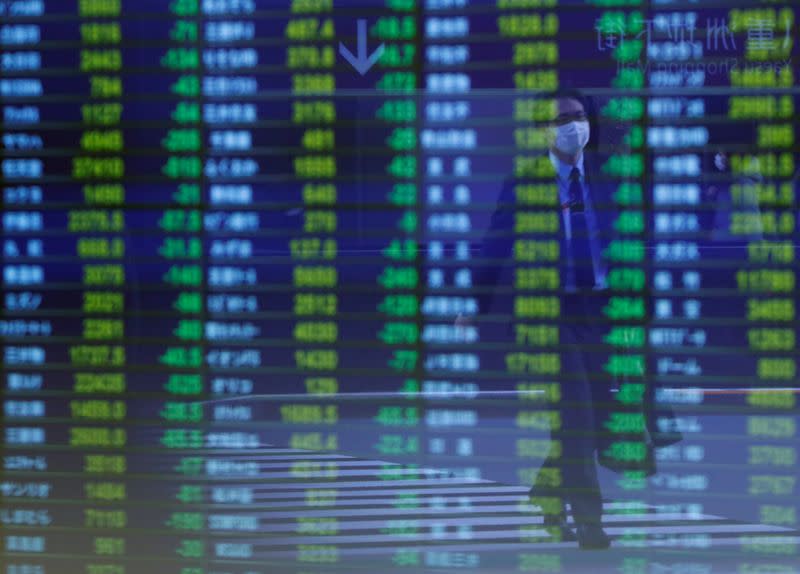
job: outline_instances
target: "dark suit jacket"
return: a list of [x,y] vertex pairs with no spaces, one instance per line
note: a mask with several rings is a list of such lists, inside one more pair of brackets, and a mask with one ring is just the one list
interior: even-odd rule
[[[520,207],[515,200],[515,187],[527,183],[523,180],[511,178],[505,181],[481,248],[481,265],[476,276],[475,284],[481,291],[477,294],[479,313],[488,313],[496,296],[495,287],[504,267],[514,260],[514,242],[519,238],[515,233],[515,216]],[[599,249],[603,252],[617,235],[614,226],[616,217],[612,196],[619,184],[605,185],[601,182],[595,181],[587,164],[584,177],[587,187],[586,211],[594,210],[597,222]],[[559,291],[563,313],[581,318],[598,316],[601,312],[598,304],[602,299],[592,289],[594,285],[591,261],[579,257],[575,265],[585,271],[577,275],[578,294],[565,294],[562,287]],[[647,429],[654,447],[666,446],[682,440],[680,433],[663,433],[658,430],[657,418],[674,418],[674,413],[667,405],[655,405],[655,387],[651,384],[645,384],[644,404],[640,407],[644,410]],[[553,234],[539,238],[558,241],[561,255],[558,267],[562,278],[566,276],[567,267],[564,255],[567,247],[563,230],[562,210],[557,197],[550,206],[540,205],[525,208],[541,212],[556,212],[559,229]],[[588,404],[586,410],[572,414],[579,417],[586,416],[591,417],[597,449],[601,452],[619,437],[611,436],[604,424],[606,416],[595,416]],[[600,457],[601,462],[614,470],[644,470],[648,475],[654,472],[653,449],[649,449],[647,459],[643,464],[615,465],[613,461]],[[594,396],[611,397],[610,389],[593,388]],[[650,291],[648,284],[643,295],[649,308]],[[567,345],[577,343],[573,335],[568,335]],[[612,386],[616,386],[620,381],[612,381]],[[487,285],[493,288],[484,291]]]

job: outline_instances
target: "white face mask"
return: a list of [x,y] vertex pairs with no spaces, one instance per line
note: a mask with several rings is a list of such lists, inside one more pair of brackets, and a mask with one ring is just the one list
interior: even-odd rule
[[590,135],[590,129],[588,121],[573,121],[553,129],[553,142],[555,147],[564,154],[571,155],[575,155],[582,151],[588,142]]

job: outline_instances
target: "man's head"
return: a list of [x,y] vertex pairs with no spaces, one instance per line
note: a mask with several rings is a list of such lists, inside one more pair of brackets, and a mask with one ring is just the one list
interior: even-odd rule
[[579,160],[590,139],[591,133],[589,114],[585,101],[581,94],[576,91],[563,91],[555,94],[555,117],[550,123],[550,148],[557,157],[566,163],[573,164]]

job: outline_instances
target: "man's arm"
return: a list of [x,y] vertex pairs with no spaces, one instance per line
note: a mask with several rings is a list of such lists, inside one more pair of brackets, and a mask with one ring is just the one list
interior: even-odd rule
[[515,198],[514,189],[516,182],[513,178],[505,181],[498,200],[498,205],[491,218],[489,227],[481,245],[480,262],[473,277],[473,285],[479,290],[488,289],[477,293],[478,313],[487,313],[494,296],[493,290],[503,268],[512,255],[514,238],[512,233],[514,224]]

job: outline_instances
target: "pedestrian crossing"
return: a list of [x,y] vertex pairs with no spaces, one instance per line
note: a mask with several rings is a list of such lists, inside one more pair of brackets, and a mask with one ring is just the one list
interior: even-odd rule
[[[255,495],[247,512],[259,516],[259,534],[241,534],[240,541],[254,548],[253,557],[274,561],[273,566],[300,558],[320,564],[367,556],[371,561],[384,559],[388,566],[427,553],[461,555],[485,554],[507,558],[515,553],[548,552],[573,552],[578,544],[556,540],[544,526],[541,510],[529,501],[527,487],[502,484],[488,480],[457,477],[435,469],[408,467],[395,463],[334,454],[271,447],[247,458],[259,460],[259,479],[247,483]],[[775,548],[778,555],[790,548],[797,553],[800,532],[778,525],[744,523],[713,514],[675,512],[675,507],[661,507],[634,501],[604,502],[604,527],[613,540],[611,551],[635,552],[660,549],[731,556],[730,551],[750,547]]]

